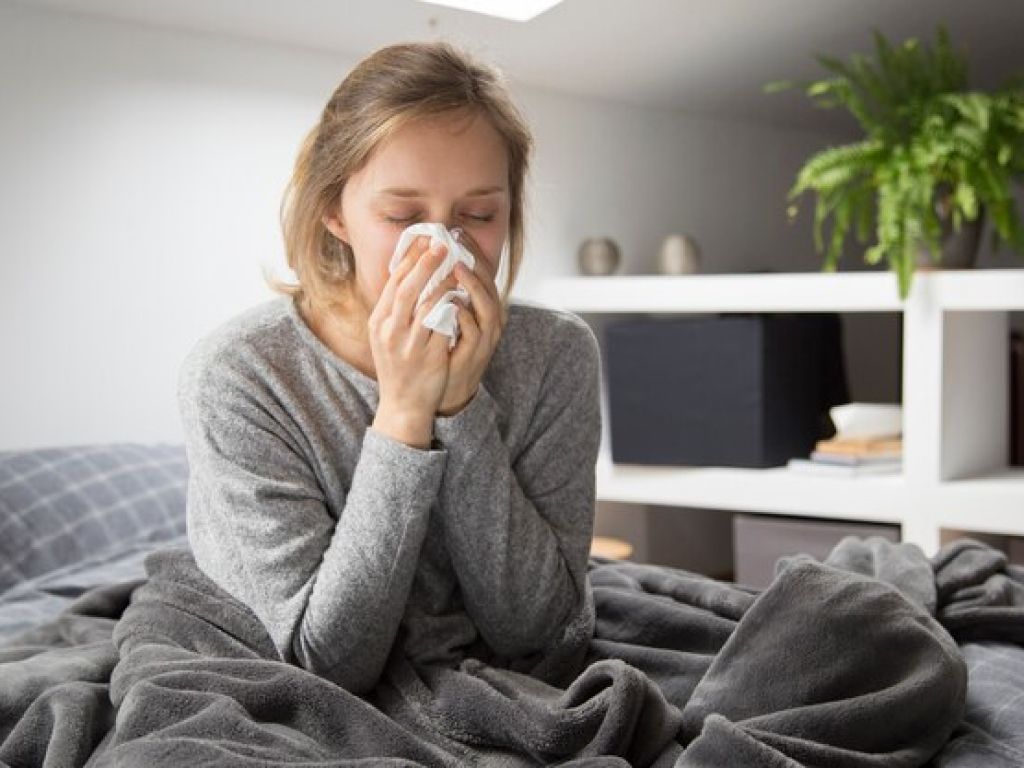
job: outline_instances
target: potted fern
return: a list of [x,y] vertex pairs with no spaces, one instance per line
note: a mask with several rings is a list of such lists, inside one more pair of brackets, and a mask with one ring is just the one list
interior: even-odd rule
[[[774,81],[764,87],[770,93],[798,86],[821,108],[846,108],[866,132],[863,140],[822,150],[805,161],[788,196],[790,217],[798,213],[794,200],[807,191],[816,194],[813,231],[816,250],[824,255],[824,270],[834,272],[850,229],[863,244],[873,228],[876,241],[863,255],[868,264],[877,264],[884,259],[897,276],[901,300],[908,295],[916,266],[971,266],[986,210],[993,222],[993,247],[1004,241],[1017,251],[1024,251],[1024,232],[1012,197],[1012,186],[1024,172],[1024,81],[1017,79],[992,93],[967,90],[967,61],[952,49],[946,29],[940,25],[934,49],[910,39],[895,47],[881,33],[874,31],[876,61],[857,53],[846,62],[818,54],[817,61],[833,74],[825,79],[804,82]],[[828,220],[832,225],[826,247],[822,230]],[[962,263],[950,263],[958,250]]]

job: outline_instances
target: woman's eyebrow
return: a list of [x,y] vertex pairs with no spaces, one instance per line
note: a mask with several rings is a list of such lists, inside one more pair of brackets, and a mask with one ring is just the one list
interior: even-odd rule
[[[384,194],[402,197],[423,197],[426,193],[420,190],[402,187],[392,187],[383,189],[377,190],[377,194],[385,195]],[[468,197],[483,196],[497,193],[505,191],[505,187],[500,185],[495,186],[483,187],[466,192],[463,196]]]

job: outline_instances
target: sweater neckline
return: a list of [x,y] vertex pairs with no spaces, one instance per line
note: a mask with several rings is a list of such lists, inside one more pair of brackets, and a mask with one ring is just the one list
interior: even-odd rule
[[287,312],[301,338],[322,358],[339,370],[349,379],[353,381],[365,392],[374,396],[379,395],[379,385],[377,381],[340,356],[326,345],[311,329],[299,311],[294,297],[285,295],[282,299],[286,305]]

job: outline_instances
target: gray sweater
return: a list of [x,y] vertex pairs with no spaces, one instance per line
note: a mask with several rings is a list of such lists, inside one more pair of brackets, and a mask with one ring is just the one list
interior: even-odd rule
[[593,632],[594,602],[586,576],[595,504],[595,463],[600,440],[599,351],[592,330],[574,314],[516,301],[510,303],[508,323],[475,398],[459,413],[434,419],[434,443],[429,451],[411,447],[370,428],[378,402],[378,383],[333,353],[305,324],[290,297],[276,297],[236,315],[198,342],[181,365],[178,395],[190,471],[187,504],[188,538],[198,566],[217,585],[247,606],[266,628],[282,660],[300,665],[360,695],[374,686],[395,649],[417,662],[455,665],[468,656],[524,671],[578,650],[563,647]]

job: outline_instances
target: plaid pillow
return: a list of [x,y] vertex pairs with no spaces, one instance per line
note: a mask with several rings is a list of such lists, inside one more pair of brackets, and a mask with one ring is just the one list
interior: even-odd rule
[[0,452],[0,593],[22,581],[106,552],[112,552],[139,541],[157,543],[177,538],[185,533],[185,505],[188,470],[184,446],[179,444],[152,444],[112,443]]

